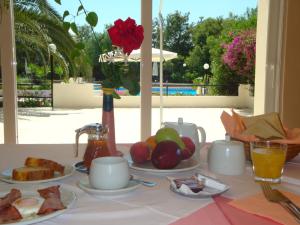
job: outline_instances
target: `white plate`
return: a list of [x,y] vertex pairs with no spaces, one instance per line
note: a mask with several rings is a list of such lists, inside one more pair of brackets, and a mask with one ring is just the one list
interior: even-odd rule
[[28,184],[32,183],[32,184],[48,182],[60,180],[70,176],[74,173],[74,167],[70,165],[65,165],[64,176],[60,175],[60,173],[56,172],[54,173],[54,177],[49,179],[40,180],[28,181],[21,181],[13,180],[12,177],[12,169],[7,169],[1,172],[0,176],[0,180],[8,183],[15,184]]
[[[61,186],[60,189],[61,196],[61,200],[66,209],[56,211],[52,213],[45,215],[39,215],[33,216],[29,218],[25,218],[18,221],[19,222],[6,223],[4,224],[13,225],[25,225],[34,223],[38,223],[52,218],[57,216],[60,215],[73,206],[76,200],[76,196],[74,192],[65,188]],[[30,196],[35,196],[33,195],[39,196],[39,195],[36,189],[36,191],[31,191],[19,189],[21,192],[23,197]],[[4,196],[8,192],[0,192],[0,197]],[[44,188],[46,187],[41,187]]]
[[141,185],[139,182],[132,180],[130,180],[128,186],[124,188],[120,189],[111,190],[99,189],[95,189],[90,186],[88,178],[87,178],[80,180],[78,183],[79,188],[80,188],[88,193],[93,195],[108,196],[118,195],[125,194],[132,191],[136,189]]
[[[207,180],[205,182],[205,186],[202,191],[201,191],[197,193],[186,193],[182,192],[182,189],[179,189],[175,187],[177,186],[171,183],[170,186],[171,191],[172,191],[180,195],[181,195],[192,198],[204,198],[211,197],[222,194],[222,193],[226,192],[229,188],[229,186],[223,183],[218,180],[202,175],[200,175],[199,173],[198,178]],[[169,178],[167,178],[170,180],[173,180]]]
[[171,169],[167,169],[163,170],[164,169],[158,169],[153,166],[151,162],[148,162],[144,164],[138,164],[134,163],[130,164],[130,168],[141,171],[153,173],[165,174],[183,172],[193,170],[199,166],[200,164],[200,162],[194,159],[190,159],[188,160],[184,160],[179,163],[175,168]]

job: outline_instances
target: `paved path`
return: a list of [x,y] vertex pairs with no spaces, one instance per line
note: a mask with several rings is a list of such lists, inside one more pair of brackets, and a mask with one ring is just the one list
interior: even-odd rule
[[[75,143],[75,130],[87,124],[92,123],[101,122],[102,108],[88,109],[56,109],[52,111],[51,108],[20,108],[18,116],[19,144],[56,143]],[[207,141],[211,141],[224,138],[225,131],[221,122],[220,117],[223,110],[230,112],[229,108],[164,108],[164,121],[175,122],[179,117],[183,117],[185,122],[191,122],[203,127],[206,131],[207,135]],[[116,139],[117,143],[132,143],[140,140],[140,109],[136,108],[115,108]],[[160,128],[159,119],[159,108],[152,108],[152,133],[154,134]],[[0,117],[0,143],[3,143],[3,117],[1,112]],[[252,115],[252,111],[248,109],[236,109],[237,112],[244,115]],[[80,138],[80,142],[87,142],[87,136],[83,134]]]

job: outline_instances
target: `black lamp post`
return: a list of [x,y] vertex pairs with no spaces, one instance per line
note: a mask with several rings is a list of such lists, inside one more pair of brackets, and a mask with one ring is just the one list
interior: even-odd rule
[[49,44],[50,58],[50,62],[51,78],[51,106],[53,111],[53,89],[54,73],[54,68],[53,57],[53,53],[55,53],[57,48],[56,49],[56,45],[52,43],[53,44]]
[[[204,79],[205,85],[207,85],[209,81],[209,77],[208,76],[207,71],[209,68],[210,67],[208,63],[205,63],[203,66],[203,67],[205,71]],[[208,90],[207,91],[207,86],[204,86],[203,93],[201,94],[206,95]]]

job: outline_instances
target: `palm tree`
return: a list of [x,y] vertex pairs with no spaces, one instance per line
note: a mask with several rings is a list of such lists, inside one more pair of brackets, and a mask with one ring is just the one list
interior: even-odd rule
[[70,34],[63,26],[63,21],[59,14],[52,8],[46,0],[14,0],[15,26],[16,46],[18,58],[26,58],[44,65],[45,69],[48,64],[50,52],[49,48],[49,44],[52,43],[56,45],[57,51],[53,54],[55,61],[61,65],[66,75],[74,72],[74,66],[72,54],[76,49],[76,43],[74,39]]

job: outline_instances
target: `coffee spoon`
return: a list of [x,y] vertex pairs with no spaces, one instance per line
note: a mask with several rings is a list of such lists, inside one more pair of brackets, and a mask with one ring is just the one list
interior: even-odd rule
[[156,182],[141,180],[143,179],[134,178],[134,176],[132,175],[130,175],[130,180],[135,181],[142,184],[143,185],[149,187],[153,187],[157,184]]

